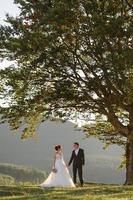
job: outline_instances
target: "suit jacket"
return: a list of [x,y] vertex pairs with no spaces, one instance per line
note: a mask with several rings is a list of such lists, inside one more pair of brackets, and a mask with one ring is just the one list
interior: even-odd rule
[[77,156],[75,153],[75,150],[72,151],[72,154],[70,160],[68,164],[69,166],[73,161],[73,165],[77,165],[80,166],[85,164],[85,161],[84,150],[80,148],[79,149]]

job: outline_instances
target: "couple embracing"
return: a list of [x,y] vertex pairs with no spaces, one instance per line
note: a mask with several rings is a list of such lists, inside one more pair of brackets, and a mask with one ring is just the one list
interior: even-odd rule
[[[74,151],[73,149],[72,154],[69,162],[67,166],[65,162],[64,162],[62,149],[61,145],[56,145],[55,148],[54,162],[52,170],[48,177],[41,185],[41,187],[76,187],[75,184],[76,184],[77,172],[79,177],[80,185],[83,186],[83,165],[85,164],[84,151],[84,150],[80,148],[78,143],[76,141],[73,145]],[[72,162],[73,164],[73,181],[72,179],[69,172],[68,168],[71,164]]]

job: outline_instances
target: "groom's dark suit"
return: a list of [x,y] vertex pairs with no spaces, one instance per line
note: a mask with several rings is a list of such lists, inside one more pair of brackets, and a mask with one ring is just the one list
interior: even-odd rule
[[68,164],[69,166],[73,161],[73,179],[74,183],[76,183],[76,179],[77,171],[78,171],[79,178],[81,185],[83,185],[83,181],[82,170],[83,165],[85,164],[84,151],[83,149],[79,148],[77,156],[75,150],[72,151],[72,154],[70,160]]

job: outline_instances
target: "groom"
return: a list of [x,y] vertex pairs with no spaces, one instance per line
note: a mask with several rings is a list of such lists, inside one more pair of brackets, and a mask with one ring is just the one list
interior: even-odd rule
[[80,179],[81,188],[83,185],[83,175],[82,170],[84,163],[85,165],[84,150],[80,148],[79,147],[79,143],[75,142],[73,145],[74,151],[73,149],[72,154],[70,160],[68,164],[69,167],[73,161],[73,180],[75,184],[76,182],[77,172],[78,170],[79,181]]

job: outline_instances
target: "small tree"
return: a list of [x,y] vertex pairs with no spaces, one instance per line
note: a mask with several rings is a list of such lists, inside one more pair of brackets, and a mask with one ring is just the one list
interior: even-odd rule
[[6,19],[8,25],[1,27],[0,33],[1,57],[15,61],[15,64],[5,69],[0,71],[2,83],[1,90],[1,97],[8,101],[8,107],[1,107],[2,121],[10,124],[13,129],[18,129],[22,124],[24,127],[22,138],[35,135],[37,124],[43,120],[55,118],[66,120],[74,117],[76,113],[80,113],[85,120],[89,121],[92,114],[96,115],[95,123],[86,126],[84,130],[92,134],[107,142],[111,142],[124,145],[126,154],[126,184],[133,184],[133,87],[133,62],[132,37],[133,29],[132,6],[131,1],[117,0],[73,0],[69,1],[63,0],[15,0],[15,3],[19,4],[20,12],[19,16],[14,18],[8,15]]

